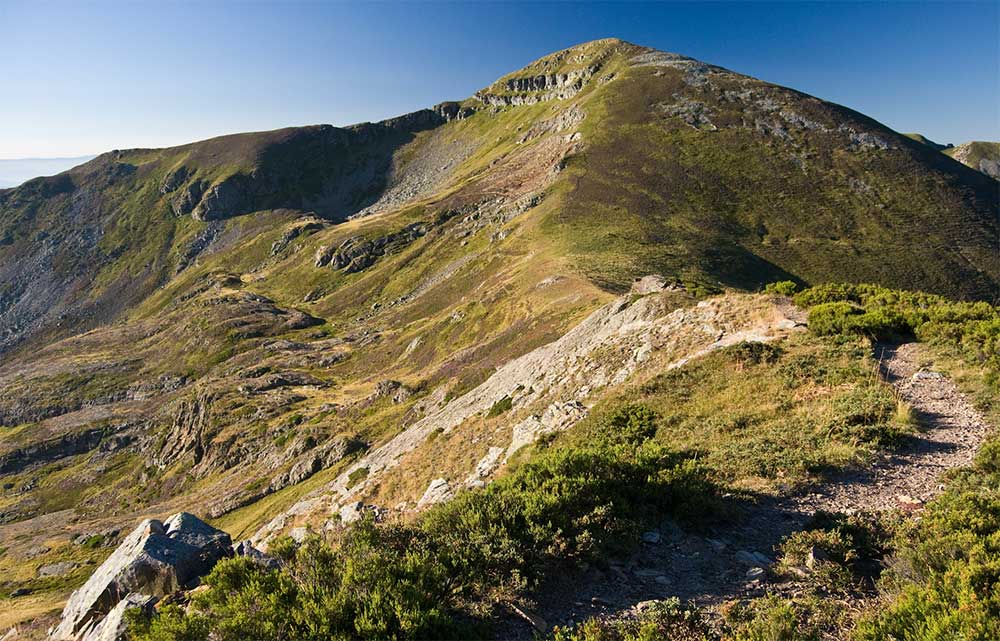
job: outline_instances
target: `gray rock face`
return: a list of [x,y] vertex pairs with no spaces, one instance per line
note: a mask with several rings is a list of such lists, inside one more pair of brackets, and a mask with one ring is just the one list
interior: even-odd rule
[[443,478],[439,478],[432,481],[416,506],[419,508],[443,502],[451,498],[453,492],[448,481]]
[[123,597],[134,592],[156,596],[163,596],[189,586],[197,579],[207,573],[217,561],[232,554],[231,541],[228,534],[212,527],[189,513],[178,513],[163,522],[153,519],[145,520],[127,536],[111,556],[99,567],[85,584],[71,595],[64,609],[59,623],[49,637],[54,640],[76,639],[91,630],[119,604]]
[[88,631],[81,637],[81,641],[125,641],[127,637],[127,623],[125,619],[126,610],[137,609],[150,611],[157,599],[151,596],[133,593],[128,595],[123,599],[94,627]]
[[171,193],[180,187],[189,176],[189,171],[186,167],[182,165],[169,173],[161,184],[160,193],[163,194]]
[[315,264],[320,267],[329,264],[334,268],[349,274],[361,271],[375,263],[379,258],[398,251],[426,234],[432,226],[427,223],[413,223],[396,232],[370,240],[360,237],[352,237],[345,240],[335,252],[325,249],[317,254]]
[[199,203],[204,192],[205,184],[199,180],[195,180],[176,196],[171,203],[174,214],[179,217],[190,214]]
[[55,576],[62,576],[71,572],[77,567],[76,563],[68,561],[64,561],[40,566],[37,570],[38,577]]
[[1000,160],[984,158],[980,160],[979,166],[979,170],[983,173],[995,179],[1000,180]]
[[246,212],[251,203],[245,181],[242,176],[237,175],[211,187],[204,195],[198,205],[192,213],[192,217],[201,221],[207,221],[227,218]]

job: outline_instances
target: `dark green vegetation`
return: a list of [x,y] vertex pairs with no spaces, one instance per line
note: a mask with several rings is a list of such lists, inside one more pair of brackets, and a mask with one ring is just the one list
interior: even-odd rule
[[954,474],[942,496],[930,504],[920,520],[907,522],[895,539],[889,568],[882,580],[886,604],[861,620],[855,637],[864,641],[964,639],[972,641],[986,641],[1000,637],[1000,440],[994,439],[982,448],[973,466]]
[[861,334],[876,338],[914,337],[918,340],[959,350],[963,359],[986,370],[986,382],[1000,391],[1000,312],[997,307],[986,302],[956,302],[943,297],[922,293],[893,290],[877,285],[857,285],[831,284],[815,287],[797,294],[794,299],[797,305],[809,309],[809,330],[821,335]]
[[150,621],[135,622],[136,641],[179,639],[283,640],[489,638],[479,619],[489,615],[496,604],[515,600],[555,570],[593,561],[636,540],[639,528],[669,514],[682,519],[708,515],[718,499],[693,462],[651,440],[653,414],[635,406],[610,415],[587,447],[549,449],[483,490],[461,494],[450,503],[429,510],[413,525],[376,525],[368,520],[351,526],[331,545],[316,538],[297,548],[288,541],[274,545],[274,552],[286,562],[281,570],[267,570],[245,558],[222,561],[205,580],[210,589],[194,597],[192,609],[165,608]]
[[[764,83],[748,86],[741,77],[721,74],[704,83],[696,66],[684,73],[655,66],[634,66],[620,72],[614,91],[597,92],[581,129],[589,142],[583,153],[570,159],[565,205],[547,221],[551,231],[565,235],[565,246],[591,278],[608,287],[621,288],[635,276],[659,272],[685,282],[752,288],[764,283],[788,278],[813,283],[832,280],[866,281],[963,297],[996,296],[1000,253],[996,205],[999,185],[988,177],[963,170],[936,152],[849,110]],[[964,238],[947,240],[959,227],[979,230]]]

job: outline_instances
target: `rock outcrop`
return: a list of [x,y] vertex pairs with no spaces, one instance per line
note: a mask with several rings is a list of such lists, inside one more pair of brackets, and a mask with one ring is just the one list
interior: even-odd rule
[[[155,519],[146,519],[127,536],[111,556],[97,569],[86,583],[72,594],[65,606],[60,621],[50,634],[50,639],[57,640],[116,638],[106,636],[116,624],[110,622],[105,626],[102,622],[132,593],[151,597],[168,595],[180,589],[189,588],[219,560],[233,554],[229,534],[212,527],[189,513],[178,513],[163,522]],[[119,619],[127,606],[121,606]]]
[[128,595],[123,599],[93,628],[82,637],[80,641],[126,641],[128,628],[125,616],[126,611],[136,609],[150,611],[157,600],[155,596],[133,593]]

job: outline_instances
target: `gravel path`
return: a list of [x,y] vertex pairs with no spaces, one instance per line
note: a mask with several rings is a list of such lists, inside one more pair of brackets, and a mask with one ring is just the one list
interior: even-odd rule
[[[688,533],[669,522],[647,535],[640,551],[627,561],[604,570],[594,568],[583,574],[558,580],[541,590],[538,612],[547,625],[565,625],[594,615],[616,617],[644,601],[675,596],[707,607],[734,598],[763,595],[765,587],[753,578],[758,569],[772,563],[775,546],[787,535],[802,528],[817,510],[841,512],[900,509],[915,510],[942,491],[940,476],[946,470],[967,465],[992,428],[950,379],[936,372],[919,368],[920,346],[912,343],[900,345],[880,345],[876,349],[883,377],[894,386],[901,399],[910,404],[923,429],[905,440],[893,451],[878,456],[869,467],[841,472],[802,494],[763,500],[755,504],[742,506],[736,524],[704,535]],[[499,639],[531,639],[531,628],[524,620],[513,620],[501,630]]]

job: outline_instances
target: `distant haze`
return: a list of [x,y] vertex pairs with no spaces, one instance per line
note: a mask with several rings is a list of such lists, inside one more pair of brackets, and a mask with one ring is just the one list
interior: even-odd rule
[[95,155],[85,155],[87,156],[51,158],[0,159],[0,188],[14,187],[34,177],[55,175],[92,159]]

